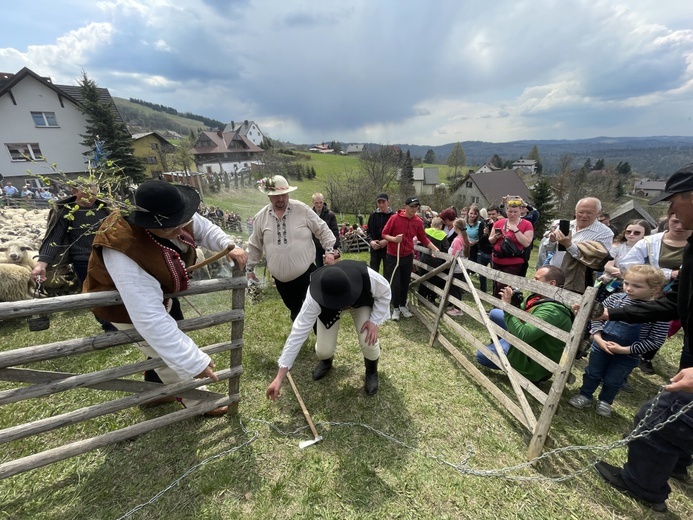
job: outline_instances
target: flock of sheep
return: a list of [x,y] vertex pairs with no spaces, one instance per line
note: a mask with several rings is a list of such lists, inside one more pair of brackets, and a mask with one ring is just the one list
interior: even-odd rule
[[18,301],[33,298],[36,284],[30,275],[36,263],[33,257],[37,254],[38,248],[45,233],[48,209],[3,208],[0,212],[0,302]]
[[[17,301],[34,298],[36,291],[36,284],[30,275],[36,263],[35,259],[47,227],[48,209],[2,208],[0,212],[0,302]],[[69,273],[62,270],[58,272],[48,273],[48,280],[41,284],[40,296],[53,296],[73,293],[79,291],[79,282]],[[232,270],[227,260],[223,259],[194,272],[194,278],[199,279],[205,278],[232,277]],[[211,253],[197,248],[198,263]],[[237,244],[241,242],[240,238],[233,237]]]

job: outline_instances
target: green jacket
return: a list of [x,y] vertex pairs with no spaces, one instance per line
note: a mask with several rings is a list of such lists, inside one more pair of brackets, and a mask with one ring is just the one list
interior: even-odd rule
[[[508,331],[547,357],[556,362],[560,360],[565,346],[564,342],[559,339],[529,323],[525,323],[509,313],[505,313],[504,317]],[[573,320],[572,311],[564,305],[552,300],[542,302],[541,301],[531,306],[528,312],[534,316],[548,323],[565,331],[570,331]],[[511,346],[507,355],[510,365],[526,378],[533,382],[537,382],[551,375],[551,373],[515,347]],[[522,309],[526,307],[528,300],[537,295],[530,295],[523,304]]]

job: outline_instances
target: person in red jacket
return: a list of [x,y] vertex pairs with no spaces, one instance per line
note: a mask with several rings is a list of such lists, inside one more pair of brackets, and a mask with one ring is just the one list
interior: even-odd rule
[[424,230],[423,222],[417,214],[420,207],[420,203],[418,197],[408,197],[405,202],[405,206],[390,218],[383,229],[382,236],[387,242],[387,252],[385,261],[384,276],[390,282],[392,293],[392,304],[394,308],[392,315],[392,321],[398,321],[401,315],[407,318],[412,316],[406,304],[414,257],[414,236],[418,239],[419,243],[434,252],[440,251],[429,239]]

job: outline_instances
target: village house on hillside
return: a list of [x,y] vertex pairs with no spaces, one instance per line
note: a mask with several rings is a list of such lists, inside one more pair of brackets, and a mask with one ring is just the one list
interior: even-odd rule
[[135,156],[141,159],[145,168],[146,176],[156,178],[172,167],[167,162],[166,154],[170,154],[175,150],[175,146],[157,132],[147,132],[132,135],[134,152]]
[[658,195],[665,190],[666,182],[665,180],[657,180],[644,179],[634,182],[633,194],[637,196],[650,198]]
[[505,195],[521,196],[525,201],[530,199],[530,190],[515,170],[499,170],[484,173],[469,174],[463,178],[459,187],[453,195],[453,200],[459,200],[462,205],[477,204],[481,207],[487,207],[492,204],[499,205]]
[[365,144],[349,144],[346,150],[346,155],[358,155],[364,152],[365,150]]
[[516,171],[519,170],[518,174],[519,173],[527,173],[533,176],[536,172],[537,166],[537,160],[520,159],[512,163],[511,168]]
[[334,153],[334,149],[330,148],[329,144],[323,143],[322,143],[317,145],[313,145],[309,150],[310,152],[317,153],[326,154],[330,154]]
[[223,132],[228,133],[236,132],[247,139],[256,146],[260,147],[265,137],[258,125],[253,121],[245,120],[241,123],[237,123],[233,121],[226,125]]
[[204,173],[234,173],[245,168],[251,168],[251,164],[259,162],[264,150],[241,134],[238,128],[233,132],[211,131],[205,131],[201,133],[191,151],[198,171]]
[[485,163],[485,164],[475,171],[470,171],[470,173],[474,173],[478,174],[483,173],[488,173],[501,170],[503,168],[499,168],[494,165],[490,163]]
[[413,182],[416,195],[425,195],[434,194],[436,185],[439,183],[439,172],[438,167],[419,167],[413,169]]
[[[82,144],[87,125],[85,115],[79,110],[83,100],[80,86],[54,85],[49,77],[42,77],[25,67],[16,73],[0,73],[0,145],[4,149],[0,155],[0,173],[7,179],[27,177],[27,169],[42,175],[53,175],[50,165],[54,164],[69,177],[83,174],[87,167],[84,153],[90,150]],[[111,105],[118,121],[123,122],[107,88],[98,88],[101,102]],[[32,165],[31,160],[38,164]]]

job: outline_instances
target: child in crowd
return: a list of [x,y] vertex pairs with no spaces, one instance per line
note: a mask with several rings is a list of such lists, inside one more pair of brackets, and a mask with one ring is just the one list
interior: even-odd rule
[[[456,255],[459,251],[462,258],[468,258],[470,250],[470,241],[467,234],[466,218],[459,218],[455,220],[453,225],[456,235],[449,250],[449,254]],[[462,295],[462,289],[453,284],[450,288],[450,296],[460,299]],[[447,309],[447,314],[451,316],[459,316],[463,314],[461,310],[450,304]],[[462,268],[456,263],[454,271],[454,279],[463,280]]]
[[[606,417],[611,416],[611,405],[627,377],[634,368],[638,366],[640,354],[660,348],[666,339],[669,326],[668,322],[655,322],[636,324],[614,321],[606,321],[594,320],[590,326],[593,342],[580,393],[575,395],[569,400],[569,404],[577,408],[586,408],[592,406],[592,396],[601,382],[602,386],[596,406],[596,413]],[[667,281],[661,270],[649,265],[632,265],[624,272],[623,292],[609,296],[603,303],[606,308],[623,307],[639,301],[653,300],[658,297]]]

